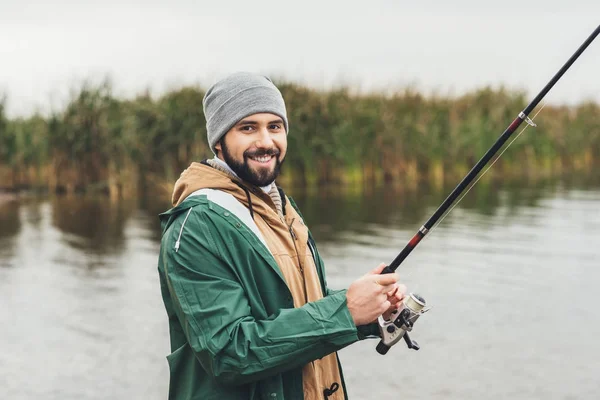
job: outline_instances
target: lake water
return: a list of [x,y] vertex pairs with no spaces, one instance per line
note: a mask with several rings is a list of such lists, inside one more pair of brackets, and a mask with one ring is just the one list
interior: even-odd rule
[[[399,343],[384,357],[375,352],[376,341],[362,341],[339,352],[351,399],[408,398],[433,399],[595,399],[600,397],[600,312],[595,308],[600,302],[600,189],[599,183],[561,181],[539,183],[485,183],[475,188],[458,207],[425,239],[398,270],[407,287],[421,294],[433,308],[416,323],[412,336],[422,347],[417,353]],[[165,357],[169,351],[167,320],[160,294],[156,265],[160,236],[156,214],[166,206],[165,202],[134,201],[113,203],[104,198],[65,198],[25,199],[0,205],[0,399],[167,399],[168,369]],[[416,192],[324,193],[293,193],[314,233],[327,266],[330,286],[340,289],[381,262],[390,262],[441,202],[449,189],[423,188]]]

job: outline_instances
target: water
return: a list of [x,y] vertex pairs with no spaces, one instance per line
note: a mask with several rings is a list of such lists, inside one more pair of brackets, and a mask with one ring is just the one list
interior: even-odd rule
[[[412,335],[423,347],[416,353],[399,344],[384,357],[375,352],[376,341],[362,341],[339,352],[351,399],[402,398],[442,399],[596,399],[600,393],[600,345],[596,337],[600,331],[599,295],[597,289],[600,277],[600,185],[558,182],[539,184],[485,184],[478,186],[408,258],[398,271],[409,288],[420,293],[434,308],[419,320]],[[101,198],[46,198],[0,204],[0,399],[166,399],[169,372],[165,358],[169,351],[167,321],[160,296],[156,265],[159,235],[156,215],[165,204],[113,203]],[[448,190],[423,189],[418,192],[331,195],[326,193],[311,196],[295,193],[306,220],[310,223],[327,266],[330,286],[340,289],[381,262],[390,262],[442,200]]]

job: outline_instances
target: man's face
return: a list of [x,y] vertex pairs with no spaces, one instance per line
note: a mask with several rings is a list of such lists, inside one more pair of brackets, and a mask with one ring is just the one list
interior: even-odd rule
[[287,149],[287,137],[283,121],[279,116],[268,113],[259,113],[244,118],[228,131],[215,147],[218,157],[225,161],[241,179],[256,186],[266,186],[272,183],[279,174]]

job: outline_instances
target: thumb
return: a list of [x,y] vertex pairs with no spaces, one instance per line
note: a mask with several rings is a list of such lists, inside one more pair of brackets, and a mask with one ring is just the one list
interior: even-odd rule
[[381,273],[386,266],[386,264],[385,263],[381,263],[374,269],[367,274],[368,275],[372,275],[381,274]]

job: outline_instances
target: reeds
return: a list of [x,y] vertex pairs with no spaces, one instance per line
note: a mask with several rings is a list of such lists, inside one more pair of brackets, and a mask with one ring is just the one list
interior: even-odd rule
[[[333,183],[378,185],[383,183],[413,186],[424,180],[440,186],[447,180],[462,176],[484,153],[527,103],[523,93],[487,88],[457,97],[426,96],[409,89],[392,94],[375,93],[358,95],[346,88],[321,91],[283,81],[279,86],[287,103],[290,130],[288,155],[280,182],[297,186],[316,186]],[[207,144],[202,104],[203,90],[194,86],[171,91],[156,99],[145,93],[134,99],[118,99],[113,94],[109,83],[97,85],[83,85],[63,110],[48,116],[34,115],[27,118],[7,118],[4,109],[6,100],[0,101],[0,189],[43,188],[53,192],[102,191],[115,197],[135,195],[151,186],[169,187],[190,162],[212,156]],[[547,106],[536,120],[538,127],[527,131],[502,158],[494,168],[492,174],[503,176],[546,176],[568,171],[590,171],[600,162],[600,106],[588,101],[577,106]]]

